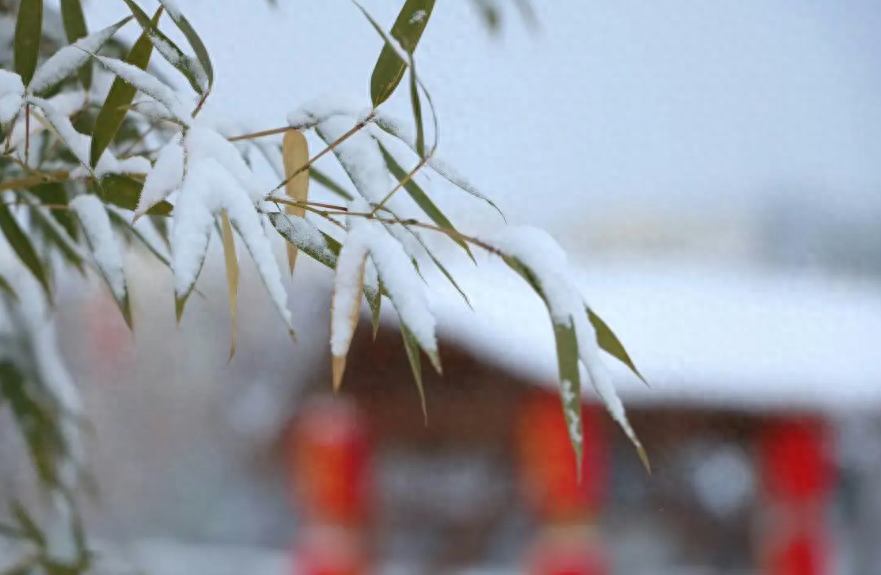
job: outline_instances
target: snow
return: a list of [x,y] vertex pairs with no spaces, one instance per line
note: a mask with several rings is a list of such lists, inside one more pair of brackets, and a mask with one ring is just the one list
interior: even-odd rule
[[[829,412],[877,409],[881,404],[881,365],[874,342],[881,340],[881,295],[873,284],[807,276],[795,278],[756,269],[730,269],[720,266],[691,267],[681,263],[618,262],[593,265],[576,272],[574,281],[592,308],[612,327],[652,386],[648,388],[618,362],[603,355],[624,405],[689,405],[752,411],[803,410]],[[477,357],[536,384],[556,389],[558,377],[554,340],[546,307],[532,289],[499,260],[478,255],[480,266],[450,266],[450,271],[472,300],[473,312],[452,287],[445,284],[438,271],[423,270],[432,288],[428,293],[440,338],[462,347]],[[394,322],[394,314],[385,308],[382,321]]]
[[64,47],[57,51],[41,65],[37,69],[28,86],[28,91],[32,94],[39,94],[48,90],[75,72],[89,60],[92,54],[97,51],[128,21],[124,20],[79,40],[73,44]]
[[187,171],[175,208],[171,240],[172,250],[172,267],[175,279],[175,291],[179,298],[191,290],[202,267],[214,222],[214,215],[225,209],[233,226],[243,241],[255,263],[270,297],[287,326],[291,327],[291,316],[286,303],[287,296],[283,286],[280,272],[272,252],[272,247],[251,199],[237,181],[218,160],[210,157],[201,157],[197,159],[188,158]]
[[[334,148],[335,155],[363,198],[373,204],[379,203],[394,187],[384,159],[377,143],[364,129],[356,132]],[[338,139],[356,125],[353,119],[343,116],[331,116],[319,123],[316,129],[320,137],[328,144]]]
[[208,89],[209,82],[207,74],[199,61],[189,57],[178,50],[166,39],[152,32],[149,37],[152,44],[163,57],[175,68],[183,68],[187,69],[193,73],[197,84],[203,93]]
[[423,9],[419,9],[414,12],[409,19],[409,23],[412,24],[418,23],[423,21],[428,13]]
[[299,130],[311,128],[333,116],[341,116],[358,117],[363,115],[364,105],[362,99],[344,95],[326,94],[305,103],[298,108],[288,113],[287,119],[289,126]]
[[233,144],[214,130],[203,126],[200,122],[196,121],[185,137],[184,144],[188,161],[193,162],[206,158],[214,159],[230,174],[235,178],[240,186],[247,191],[250,198],[255,203],[263,200],[267,191],[258,186],[255,176],[244,160],[242,156]]
[[190,112],[172,89],[152,75],[137,67],[117,59],[100,56],[94,56],[98,61],[110,71],[145,94],[151,97],[164,106],[177,120],[186,125],[191,124]]
[[21,107],[23,102],[24,88],[21,77],[15,73],[0,69],[0,124],[5,124],[11,121]]
[[79,218],[97,264],[105,278],[116,300],[123,301],[127,295],[126,285],[123,268],[123,259],[111,225],[110,220],[103,203],[96,195],[86,194],[75,197],[70,203],[70,208]]
[[135,213],[138,215],[143,214],[154,205],[167,198],[170,193],[179,187],[184,175],[184,151],[180,144],[180,136],[176,136],[159,151],[154,165],[150,170],[145,180]]
[[275,221],[275,228],[292,243],[302,249],[316,255],[318,260],[331,261],[337,257],[329,247],[324,237],[317,228],[302,217],[281,214]]
[[28,97],[28,102],[38,107],[64,144],[84,166],[89,166],[90,137],[76,131],[68,117],[57,110],[49,101],[36,97]]
[[338,257],[334,279],[331,303],[331,331],[330,344],[331,352],[334,357],[346,357],[360,310],[366,261],[370,244],[371,229],[356,227],[349,232]]
[[176,2],[172,0],[159,0],[160,4],[165,8],[172,20],[178,20],[182,17],[182,13]]

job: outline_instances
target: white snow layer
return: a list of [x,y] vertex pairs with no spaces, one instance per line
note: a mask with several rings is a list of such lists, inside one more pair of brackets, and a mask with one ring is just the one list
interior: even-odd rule
[[79,218],[97,264],[107,281],[116,300],[120,301],[124,300],[127,294],[122,255],[115,237],[106,209],[100,199],[94,195],[88,194],[78,196],[70,201],[70,207]]
[[[380,224],[365,218],[350,216],[348,220],[349,232],[340,255],[345,249],[361,259],[357,266],[349,260],[342,269],[338,264],[334,287],[336,291],[341,285],[347,298],[357,286],[360,295],[360,286],[363,281],[363,257],[369,254],[391,301],[402,321],[410,330],[421,347],[429,354],[436,354],[437,344],[435,331],[436,321],[430,310],[424,285],[402,245]],[[334,331],[348,327],[344,315],[334,313],[331,347],[347,345],[352,334]],[[349,204],[349,209],[354,212],[370,211],[365,200],[355,200]],[[336,305],[338,297],[335,290],[334,301]],[[359,270],[356,276],[354,269]]]
[[286,304],[287,296],[282,283],[281,274],[273,255],[270,242],[264,231],[261,220],[249,195],[218,160],[210,157],[202,157],[196,160],[188,157],[187,172],[175,208],[171,240],[172,248],[172,267],[175,279],[175,290],[179,297],[189,292],[192,288],[202,267],[213,227],[214,215],[225,209],[231,222],[248,249],[274,304],[287,325],[291,327],[291,316]]
[[158,79],[145,71],[137,67],[117,59],[100,56],[96,56],[99,62],[109,70],[123,80],[161,104],[179,121],[186,125],[191,124],[190,112],[174,91]]
[[184,143],[187,158],[189,162],[195,162],[201,159],[210,158],[215,160],[231,174],[242,188],[246,191],[253,202],[259,202],[265,197],[266,193],[257,183],[256,178],[233,143],[228,140],[212,129],[203,126],[197,120],[187,134]]
[[[380,202],[393,188],[392,180],[377,142],[363,130],[359,130],[335,147],[334,153],[359,192],[369,202],[375,204]],[[335,141],[357,124],[349,116],[330,116],[319,123],[316,129],[320,137],[327,143]]]
[[369,248],[370,229],[356,227],[348,233],[337,260],[331,300],[331,331],[330,342],[331,352],[334,357],[343,357],[347,354],[359,313],[364,282],[365,266]]
[[311,128],[333,116],[341,116],[358,117],[364,114],[365,106],[361,100],[350,96],[326,94],[305,103],[289,113],[287,118],[289,126],[298,129]]
[[184,173],[184,151],[180,144],[180,138],[176,135],[159,151],[154,166],[149,171],[144,183],[135,213],[143,214],[153,206],[166,198],[175,190],[180,187]]
[[293,215],[285,215],[276,220],[276,229],[291,242],[302,249],[310,251],[320,259],[327,261],[337,257],[328,245],[325,238],[316,227],[304,218]]
[[6,124],[15,116],[23,104],[24,88],[21,77],[17,74],[9,71],[0,69],[0,124]]
[[122,21],[79,40],[73,44],[63,47],[46,60],[35,72],[28,86],[28,91],[32,94],[39,94],[51,88],[75,72],[82,66],[100,49],[102,45],[108,41],[125,22]]

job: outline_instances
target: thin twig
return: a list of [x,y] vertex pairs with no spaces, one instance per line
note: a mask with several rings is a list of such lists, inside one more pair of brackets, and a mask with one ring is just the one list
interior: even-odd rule
[[280,134],[297,129],[289,126],[282,126],[284,127],[275,128],[227,138],[231,142],[254,139]]
[[64,180],[69,178],[69,172],[55,172],[53,173],[43,173],[28,177],[0,182],[0,192],[8,190],[19,189],[27,189],[39,184]]
[[192,113],[192,117],[195,118],[199,113],[203,107],[210,93],[210,89],[204,93],[201,98],[196,107]]
[[27,165],[29,165],[29,157],[30,123],[30,104],[28,103],[25,107],[25,139],[24,162]]
[[145,140],[152,131],[156,128],[156,124],[151,124],[148,129],[141,134],[139,138],[132,142],[125,150],[121,151],[117,157],[122,158],[128,157],[134,149],[137,146]]

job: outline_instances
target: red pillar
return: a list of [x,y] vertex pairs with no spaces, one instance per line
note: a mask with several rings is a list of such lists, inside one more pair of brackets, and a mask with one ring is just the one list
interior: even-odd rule
[[827,510],[834,477],[829,431],[825,422],[818,418],[800,417],[775,420],[767,424],[762,433],[760,461],[764,502],[760,541],[762,570],[768,575],[828,575],[831,571],[831,547],[827,521]]
[[364,422],[354,405],[343,398],[317,400],[305,406],[294,422],[290,435],[288,456],[293,497],[303,523],[298,533],[294,551],[298,575],[361,575],[368,572],[369,563],[366,536],[370,499],[370,443]]
[[558,394],[544,391],[529,392],[522,405],[518,426],[519,465],[524,496],[541,524],[533,548],[526,560],[529,575],[601,575],[608,572],[603,542],[595,526],[597,517],[605,502],[607,478],[606,442],[602,430],[602,411],[596,406],[584,405],[582,410],[584,443],[582,475],[579,482],[575,458],[568,435]]

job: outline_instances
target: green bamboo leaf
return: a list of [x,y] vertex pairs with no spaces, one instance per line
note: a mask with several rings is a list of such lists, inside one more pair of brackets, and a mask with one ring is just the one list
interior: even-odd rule
[[[127,176],[118,174],[108,174],[101,178],[100,182],[95,187],[96,194],[106,203],[112,204],[124,209],[135,211],[143,186],[143,182]],[[171,213],[173,206],[168,202],[164,200],[151,207],[146,213],[150,215],[156,215],[163,216]]]
[[154,24],[148,15],[132,0],[123,0],[127,5],[144,31],[148,36],[154,47],[165,59],[186,78],[195,91],[202,96],[208,88],[207,74],[198,60],[192,58],[186,54]]
[[289,242],[299,248],[302,252],[331,269],[336,269],[337,258],[342,245],[335,239],[319,230],[303,218],[282,213],[268,213],[269,221],[281,235]]
[[0,203],[0,228],[8,242],[24,265],[28,268],[43,288],[49,301],[53,301],[51,289],[46,271],[35,250],[27,234],[23,232],[12,214],[8,205]]
[[416,148],[417,154],[421,157],[425,157],[425,145],[424,130],[421,106],[421,101],[418,89],[417,78],[415,70],[415,65],[411,56],[410,65],[410,94],[411,102],[416,128]]
[[0,523],[0,537],[8,539],[22,539],[23,537],[22,533],[19,530],[12,526],[4,523]]
[[[402,79],[408,64],[399,54],[395,46],[391,43],[382,30],[364,9],[359,4],[358,6],[377,31],[385,39],[385,44],[374,67],[371,79],[371,97],[374,107],[378,106],[390,97]],[[427,24],[434,6],[434,0],[407,0],[401,10],[391,30],[391,35],[405,52],[412,54],[415,50]]]
[[[13,287],[4,276],[0,276],[0,290],[10,296],[14,301],[18,301],[18,296]],[[2,405],[2,398],[0,398],[0,405]]]
[[579,357],[575,330],[570,318],[568,325],[554,323],[554,332],[556,344],[562,406],[568,434],[575,454],[579,477],[581,477],[581,470],[583,454],[582,401],[580,376],[578,368]]
[[[72,44],[78,40],[88,35],[88,31],[83,11],[80,0],[61,0],[61,11],[63,24],[68,42]],[[90,89],[92,81],[93,66],[91,61],[88,61],[79,71],[80,80],[83,86],[86,90]]]
[[342,186],[312,165],[309,171],[310,177],[325,188],[348,201],[352,201],[355,198]]
[[171,3],[164,0],[159,0],[160,4],[164,7],[172,21],[176,24],[187,40],[192,48],[207,77],[208,85],[205,91],[209,91],[213,85],[214,77],[214,72],[209,53],[207,49],[199,36],[195,31],[188,20],[178,10],[175,3]]
[[[35,186],[29,190],[39,203],[57,206],[66,206],[68,203],[68,197],[64,187],[60,182],[52,182]],[[56,209],[50,211],[51,217],[57,221],[67,232],[70,237],[75,240],[77,237],[77,228],[71,215],[65,209]]]
[[589,320],[594,327],[596,334],[598,345],[605,351],[623,363],[641,380],[648,386],[647,381],[638,370],[622,343],[608,325],[595,313],[587,306],[585,306]]
[[22,533],[30,540],[40,547],[45,549],[46,543],[46,538],[24,506],[17,500],[13,500],[10,505],[12,514],[19,526]]
[[[449,237],[463,248],[472,260],[474,260],[473,254],[467,244],[457,234],[457,230],[451,222],[412,177],[403,186],[406,192],[431,220],[440,227],[454,232]],[[407,174],[385,147],[379,142],[380,149],[390,172],[399,182],[404,180]]]
[[[91,141],[90,158],[90,164],[94,169],[104,151],[114,139],[136,94],[136,88],[120,78],[116,77],[96,119],[95,130]],[[145,70],[152,54],[153,45],[148,34],[143,32],[130,51],[125,61],[130,64]],[[161,6],[153,16],[152,22],[157,25],[162,12]]]
[[422,375],[419,344],[412,332],[401,322],[400,328],[405,348],[410,365],[419,395],[425,423],[427,426],[427,408]]
[[15,28],[14,51],[14,62],[15,70],[21,77],[25,86],[29,83],[36,70],[42,36],[43,0],[21,0]]

